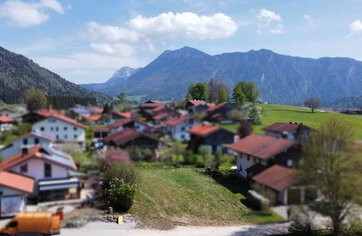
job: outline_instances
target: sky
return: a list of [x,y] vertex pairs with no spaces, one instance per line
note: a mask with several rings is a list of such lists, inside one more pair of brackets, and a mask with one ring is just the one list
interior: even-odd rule
[[296,56],[317,58],[322,57],[351,57],[362,61],[362,0],[212,0],[38,0],[0,0],[0,46],[25,56],[42,66],[77,84],[86,83],[103,82],[110,78],[115,71],[123,66],[144,67],[158,56],[165,50],[173,50],[188,46],[193,47],[212,55],[228,52],[245,52],[250,50],[269,49],[281,54]]

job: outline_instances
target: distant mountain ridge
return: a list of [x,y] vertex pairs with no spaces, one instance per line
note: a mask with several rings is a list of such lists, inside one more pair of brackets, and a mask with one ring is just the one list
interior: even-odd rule
[[102,94],[97,93],[93,93],[75,84],[68,81],[56,74],[38,65],[24,56],[11,52],[1,47],[0,48],[0,100],[1,100],[7,103],[18,103],[22,102],[22,94],[25,89],[32,88],[38,88],[43,90],[47,95],[54,96],[62,96],[85,97],[96,98],[97,102],[106,101],[110,101],[111,98]]
[[[120,82],[115,92],[104,86],[103,92],[116,97],[121,90],[130,95],[143,95],[147,98],[164,100],[181,99],[185,97],[189,84],[202,81],[207,82],[212,78],[221,79],[230,89],[236,83],[243,80],[255,82],[261,91],[261,99],[272,103],[293,104],[299,104],[309,97],[317,97],[328,103],[345,97],[362,95],[362,62],[349,58],[330,58],[326,57],[317,59],[288,56],[275,53],[265,49],[243,52],[226,53],[212,56],[193,48],[185,47],[174,51],[168,50],[164,52],[151,63]],[[96,84],[93,89],[99,91]]]

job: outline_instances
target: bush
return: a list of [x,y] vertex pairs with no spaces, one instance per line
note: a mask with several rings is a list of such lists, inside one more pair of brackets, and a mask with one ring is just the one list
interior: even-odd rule
[[133,203],[133,201],[136,189],[136,185],[134,184],[126,183],[123,179],[115,178],[109,182],[109,186],[104,191],[104,196],[106,200],[113,208],[115,210],[119,212],[126,212],[132,207]]
[[197,160],[197,158],[195,154],[190,150],[187,150],[184,155],[184,160],[185,164],[196,164]]
[[257,192],[253,190],[249,190],[247,193],[247,196],[248,200],[255,209],[259,210],[263,213],[271,214],[270,213],[270,203],[269,199],[266,198]]
[[128,151],[130,157],[132,161],[138,162],[139,161],[151,161],[153,157],[153,154],[151,150],[146,148],[132,147],[133,148],[129,148]]
[[102,176],[106,184],[110,183],[112,180],[116,178],[121,179],[126,183],[131,184],[133,185],[137,183],[138,179],[138,174],[135,169],[133,165],[130,163],[124,162],[120,162],[110,166],[103,172],[103,176]]

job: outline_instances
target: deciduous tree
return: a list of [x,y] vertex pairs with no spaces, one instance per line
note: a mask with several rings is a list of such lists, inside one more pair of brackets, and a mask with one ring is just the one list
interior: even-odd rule
[[321,107],[322,103],[322,101],[320,99],[311,97],[312,98],[309,98],[304,101],[304,105],[309,108],[310,108],[312,113],[314,113],[315,110]]
[[23,96],[27,106],[28,111],[32,111],[45,108],[47,104],[47,99],[45,93],[40,89],[28,89],[24,91]]

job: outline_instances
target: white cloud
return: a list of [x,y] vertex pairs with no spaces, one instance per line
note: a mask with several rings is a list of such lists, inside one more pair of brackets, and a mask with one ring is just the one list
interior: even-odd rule
[[129,25],[130,28],[142,34],[147,38],[166,37],[181,37],[197,39],[208,39],[227,38],[234,34],[237,30],[238,26],[230,17],[222,13],[218,13],[211,16],[200,15],[190,12],[177,13],[169,12],[167,13],[163,13],[155,17],[144,17],[140,15],[130,20]]
[[350,31],[349,35],[346,37],[350,37],[355,35],[358,34],[362,33],[362,22],[361,20],[357,20],[353,22],[352,22],[349,27]]
[[7,22],[12,25],[20,27],[29,27],[41,24],[49,20],[50,16],[45,10],[52,10],[60,14],[64,14],[64,10],[60,3],[56,0],[42,0],[38,2],[25,2],[18,0],[7,0],[6,2],[0,5],[0,18],[3,18]]
[[305,19],[310,26],[314,26],[315,24],[314,18],[312,16],[305,14],[303,15],[304,21]]
[[90,22],[87,24],[88,28],[88,32],[92,40],[98,41],[115,42],[135,42],[139,40],[140,36],[137,32],[124,28],[116,26],[107,25],[103,25],[95,22]]
[[258,21],[258,28],[257,32],[260,34],[262,34],[264,30],[264,29],[272,27],[274,23],[279,23],[271,29],[269,30],[270,32],[275,34],[279,34],[283,32],[283,25],[280,23],[278,22],[282,22],[282,17],[278,14],[272,11],[265,9],[261,9],[256,17]]
[[118,43],[114,44],[100,43],[91,43],[90,46],[94,51],[98,53],[105,54],[114,55],[120,57],[125,57],[132,56],[135,52],[135,51],[134,47],[130,46],[130,45]]

